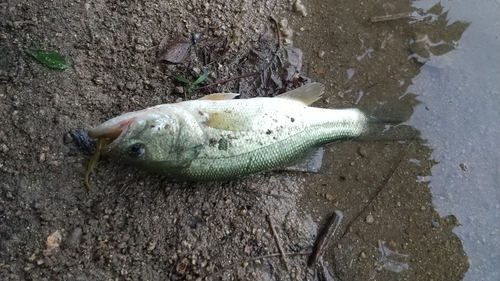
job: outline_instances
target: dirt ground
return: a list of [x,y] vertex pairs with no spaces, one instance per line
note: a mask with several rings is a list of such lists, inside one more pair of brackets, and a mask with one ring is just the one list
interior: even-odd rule
[[[181,76],[193,81],[204,71],[210,71],[209,81],[215,82],[263,70],[269,66],[277,73],[289,64],[273,62],[278,40],[272,16],[278,21],[282,46],[292,43],[303,51],[304,63],[290,65],[302,71],[299,79],[323,82],[328,92],[315,106],[332,108],[357,106],[384,118],[405,121],[418,101],[413,94],[404,94],[429,53],[450,51],[446,49],[436,50],[418,41],[425,34],[434,42],[458,40],[466,26],[449,24],[442,10],[419,11],[432,19],[409,24],[408,18],[378,23],[369,22],[371,17],[413,11],[408,3],[378,1],[358,3],[339,1],[333,5],[317,1],[303,1],[306,10],[292,1],[113,1],[23,1],[5,0],[0,6],[0,280],[394,280],[460,280],[469,266],[460,241],[451,230],[460,224],[453,216],[442,217],[434,210],[426,178],[431,175],[430,150],[411,127],[383,127],[358,140],[335,144],[327,148],[322,170],[317,174],[300,174],[288,172],[268,172],[224,183],[185,183],[140,171],[103,158],[91,178],[94,189],[88,192],[82,182],[90,156],[78,149],[68,132],[77,129],[88,129],[122,113],[155,105],[200,97],[209,91],[186,92],[173,77]],[[209,90],[242,93],[244,97],[255,95],[251,89],[259,89],[258,95],[273,95],[279,91],[279,83],[265,84],[275,78],[270,70],[269,76],[257,75],[234,80]],[[312,268],[307,268],[307,259],[321,229],[334,210],[341,210],[344,218],[321,262]],[[172,64],[157,61],[158,47],[165,35],[188,44],[189,50],[184,63]],[[67,70],[53,70],[43,66],[23,51],[29,48],[54,50],[62,54],[71,65]],[[285,257],[279,257],[278,243],[284,249]],[[200,34],[197,42],[190,41],[193,34]]]

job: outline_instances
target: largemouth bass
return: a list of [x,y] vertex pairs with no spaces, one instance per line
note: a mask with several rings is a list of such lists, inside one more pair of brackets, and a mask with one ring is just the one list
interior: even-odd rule
[[324,90],[324,85],[317,83],[312,83],[272,98],[232,99],[238,94],[212,94],[201,99],[171,104],[164,104],[133,112],[127,113],[107,121],[89,131],[89,137],[106,141],[102,148],[102,154],[109,155],[129,164],[176,179],[191,181],[211,181],[231,179],[258,172],[285,167],[313,149],[328,143],[357,136],[362,132],[366,122],[365,115],[357,109],[324,109],[307,106],[319,99]]

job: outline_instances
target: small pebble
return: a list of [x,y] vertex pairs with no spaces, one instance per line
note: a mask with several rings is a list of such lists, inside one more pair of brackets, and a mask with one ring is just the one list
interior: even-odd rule
[[5,144],[1,144],[0,147],[0,151],[4,153],[7,153],[9,150],[8,146]]
[[459,166],[460,167],[462,171],[466,171],[468,169],[466,165],[464,163],[460,163]]
[[69,133],[66,133],[63,138],[63,142],[66,144],[70,144],[69,143],[73,142],[73,139]]
[[308,16],[307,15],[307,11],[305,7],[301,2],[300,0],[296,0],[293,4],[293,9],[294,11],[299,13],[304,17]]
[[39,160],[38,158],[39,163],[41,163],[45,162],[46,156],[46,154],[44,153],[40,153],[39,156]]
[[147,251],[151,251],[155,249],[156,245],[156,242],[150,242],[148,247],[147,250]]
[[432,220],[431,223],[431,227],[434,228],[435,228],[439,227],[439,221],[435,220]]
[[286,28],[288,25],[288,23],[287,19],[281,19],[279,22],[279,27],[282,28]]
[[93,80],[96,85],[103,85],[104,83],[103,79],[99,78],[96,78]]
[[335,199],[335,198],[331,193],[327,193],[325,196],[328,201],[334,201]]
[[57,230],[49,236],[47,237],[46,242],[46,246],[48,251],[58,248],[62,240],[62,236],[60,231],[58,230]]
[[369,224],[372,224],[374,222],[374,218],[373,215],[369,214],[365,219],[365,222]]

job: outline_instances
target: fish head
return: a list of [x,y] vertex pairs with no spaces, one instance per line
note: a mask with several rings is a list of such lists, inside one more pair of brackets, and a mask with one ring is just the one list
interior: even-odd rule
[[160,112],[155,108],[151,108],[143,110],[127,113],[109,120],[93,128],[89,132],[89,137],[96,139],[106,139],[106,143],[102,148],[102,154],[111,156],[125,162],[139,166],[147,166],[154,162],[166,160],[165,159],[176,143],[179,130],[179,120],[175,114],[165,114],[165,109]]

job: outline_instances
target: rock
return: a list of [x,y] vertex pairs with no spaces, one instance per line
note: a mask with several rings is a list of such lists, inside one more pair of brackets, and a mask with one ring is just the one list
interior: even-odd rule
[[369,224],[372,224],[374,222],[374,218],[373,215],[369,214],[365,219],[365,222]]
[[49,236],[47,237],[46,242],[46,250],[47,252],[51,252],[56,250],[59,249],[60,244],[62,240],[62,236],[60,231],[58,230],[57,230]]

